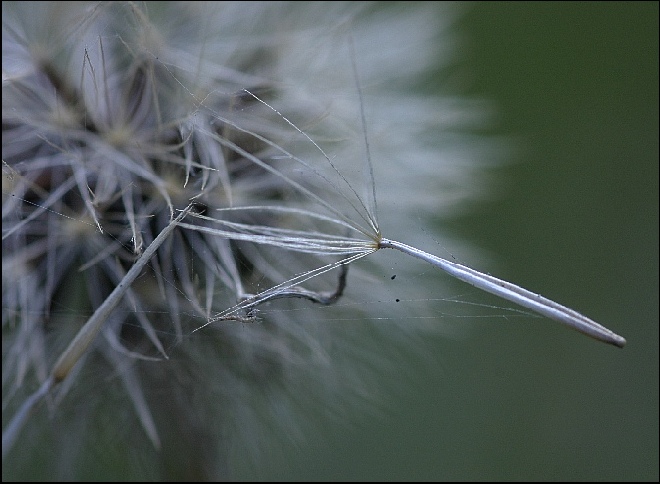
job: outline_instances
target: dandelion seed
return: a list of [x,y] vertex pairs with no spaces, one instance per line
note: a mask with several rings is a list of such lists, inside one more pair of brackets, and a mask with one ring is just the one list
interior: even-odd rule
[[[625,346],[625,339],[580,313],[518,286],[460,264],[443,259],[402,243],[381,237],[375,213],[371,211],[321,147],[304,132],[277,110],[254,95],[248,92],[252,96],[274,112],[315,147],[334,171],[338,174],[341,182],[348,184],[351,191],[358,199],[359,207],[352,203],[348,196],[343,195],[352,208],[363,221],[367,222],[368,229],[355,222],[308,189],[293,181],[288,182],[297,190],[326,207],[338,217],[336,223],[343,224],[367,236],[376,243],[375,249],[388,248],[397,250],[414,257],[428,262],[453,276],[478,288],[518,304],[571,327],[576,330],[601,341],[620,347]],[[249,240],[255,243],[277,245],[288,250],[301,251],[312,251],[320,253],[339,251],[350,253],[357,250],[361,257],[370,253],[373,248],[369,241],[362,243],[358,240],[346,240],[338,246],[326,244],[321,233],[294,232],[262,226],[245,226],[204,217],[206,220],[225,225],[235,230],[200,229],[188,224],[182,224],[187,228],[204,231],[234,240]],[[368,173],[374,201],[372,205],[375,209],[375,185],[364,116],[361,91],[358,83],[361,119],[365,140]],[[341,187],[322,175],[320,175],[337,193],[342,194]],[[301,211],[300,214],[332,221],[332,219]],[[272,298],[271,294],[264,293],[261,299],[253,304],[266,301]],[[289,155],[291,159],[309,168],[307,163],[300,159]],[[277,234],[286,232],[292,237],[281,237]],[[351,42],[351,52],[355,71],[354,53]],[[256,163],[263,167],[262,162],[255,159]],[[273,173],[280,174],[277,170],[272,169]]]

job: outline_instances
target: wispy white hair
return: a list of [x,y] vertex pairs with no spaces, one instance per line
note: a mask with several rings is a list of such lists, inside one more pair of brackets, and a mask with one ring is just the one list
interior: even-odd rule
[[[93,347],[27,425],[3,466],[3,478],[227,478],[237,459],[258,461],[259,454],[277,448],[276,435],[305,440],[318,415],[341,420],[351,406],[379,408],[387,391],[378,375],[405,373],[406,364],[396,356],[409,350],[425,332],[449,331],[429,301],[406,304],[423,280],[397,266],[398,278],[414,281],[409,288],[399,288],[400,305],[385,288],[392,266],[383,255],[351,265],[343,294],[334,306],[320,306],[302,298],[274,300],[255,307],[256,322],[221,320],[192,332],[239,302],[301,274],[342,259],[328,250],[297,252],[285,243],[262,245],[246,227],[267,227],[269,237],[284,230],[324,231],[339,240],[362,237],[368,245],[374,221],[394,238],[402,234],[414,245],[423,234],[419,228],[485,191],[478,170],[485,144],[466,133],[487,115],[484,105],[455,97],[437,97],[417,92],[453,54],[452,22],[457,12],[436,4],[328,2],[165,2],[159,3],[3,2],[3,297],[3,414],[11,414],[48,374],[51,365],[92,310],[98,307],[173,214],[193,200],[199,213],[248,234],[238,241],[187,227],[174,232],[108,320]],[[339,283],[338,268],[302,283],[307,291],[333,292]],[[368,169],[363,108],[376,185],[377,208]],[[201,216],[190,223],[201,229],[214,224]]]

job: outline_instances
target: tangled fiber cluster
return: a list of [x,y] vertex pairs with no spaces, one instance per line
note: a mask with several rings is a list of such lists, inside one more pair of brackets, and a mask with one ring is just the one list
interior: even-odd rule
[[[3,426],[31,392],[49,377],[52,366],[90,314],[99,307],[172,218],[192,202],[195,215],[171,233],[113,311],[81,360],[28,420],[3,463],[3,477],[54,478],[229,478],[237,460],[255,460],[278,445],[271,436],[283,432],[303,440],[316,414],[340,417],[350,402],[378,402],[382,390],[373,375],[392,367],[392,354],[413,332],[442,329],[438,321],[409,323],[413,312],[429,309],[388,304],[384,324],[360,324],[380,316],[374,289],[390,278],[386,261],[365,261],[347,274],[339,263],[346,254],[370,253],[379,234],[371,170],[365,162],[365,117],[377,185],[387,195],[379,200],[380,221],[414,240],[411,229],[480,190],[473,166],[480,149],[460,129],[480,119],[482,111],[459,100],[416,96],[411,90],[429,78],[428,70],[447,58],[451,11],[431,5],[278,2],[164,3],[3,2],[2,48],[3,266]],[[332,269],[312,279],[294,281],[287,298],[261,298],[258,305],[244,302],[318,266]],[[454,131],[440,148],[438,133],[450,124]],[[318,234],[314,243],[302,242],[302,234]],[[357,321],[353,329],[338,321]]]

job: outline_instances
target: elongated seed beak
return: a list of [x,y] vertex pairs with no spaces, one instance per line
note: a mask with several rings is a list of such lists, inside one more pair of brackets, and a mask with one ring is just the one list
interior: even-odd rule
[[398,250],[412,256],[430,263],[457,278],[487,292],[494,294],[568,326],[595,339],[621,348],[625,346],[626,342],[624,338],[578,312],[537,294],[516,285],[457,263],[446,260],[402,243],[387,239],[380,239],[379,248],[389,248]]

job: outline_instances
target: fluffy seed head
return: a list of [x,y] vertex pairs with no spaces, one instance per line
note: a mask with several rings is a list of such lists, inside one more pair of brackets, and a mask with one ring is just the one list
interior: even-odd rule
[[[360,325],[348,330],[336,321],[378,318],[378,310],[371,288],[380,283],[388,263],[374,261],[352,269],[339,307],[321,308],[304,299],[277,300],[260,306],[236,305],[309,270],[336,263],[343,257],[371,252],[379,232],[359,108],[365,108],[377,186],[384,195],[378,199],[381,223],[410,236],[411,227],[475,194],[479,185],[463,140],[442,146],[424,141],[447,124],[460,128],[478,119],[482,111],[455,99],[420,98],[410,92],[429,65],[443,59],[452,12],[433,6],[386,6],[335,2],[324,4],[239,2],[213,3],[3,3],[3,408],[13,409],[48,373],[52,364],[90,312],[99,306],[176,212],[194,200],[197,214],[167,240],[107,322],[94,345],[50,402],[48,428],[37,415],[12,455],[12,472],[24,473],[36,438],[56,450],[47,472],[63,457],[58,477],[83,478],[76,470],[89,457],[124,439],[132,444],[113,457],[131,460],[129,449],[138,449],[142,462],[133,461],[123,478],[164,476],[186,478],[228,477],[234,459],[248,449],[255,460],[275,425],[296,436],[317,411],[340,415],[344,404],[365,399],[376,403],[382,390],[371,376],[391,366],[382,348],[410,334],[410,312],[424,308],[387,308],[389,323],[377,328]],[[330,294],[337,289],[339,268],[300,283],[306,290]],[[350,56],[354,55],[364,99],[360,99]],[[186,467],[167,467],[174,455]],[[98,442],[94,451],[81,445],[89,439]],[[214,317],[217,322],[193,332]]]

